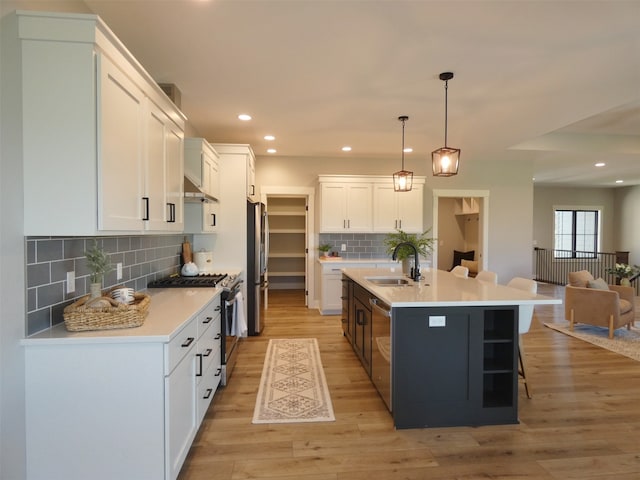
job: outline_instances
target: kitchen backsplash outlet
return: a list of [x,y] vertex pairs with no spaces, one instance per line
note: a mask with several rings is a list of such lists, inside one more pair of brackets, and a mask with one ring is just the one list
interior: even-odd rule
[[[26,334],[31,335],[57,324],[63,322],[63,311],[66,306],[89,292],[90,279],[84,252],[93,245],[94,237],[26,237],[27,266],[27,309]],[[105,276],[103,287],[107,288],[122,284],[138,291],[145,290],[150,281],[170,275],[179,271],[181,264],[182,243],[185,238],[183,234],[173,235],[99,237],[96,242],[109,254],[113,270]],[[75,292],[66,293],[67,272],[75,271]],[[115,279],[120,269],[116,269],[117,264],[122,264],[122,280]]]
[[[342,258],[351,259],[390,258],[386,251],[384,244],[385,234],[325,234],[319,234],[319,245],[327,244],[332,246],[331,251],[339,254]],[[347,247],[342,249],[343,245]]]

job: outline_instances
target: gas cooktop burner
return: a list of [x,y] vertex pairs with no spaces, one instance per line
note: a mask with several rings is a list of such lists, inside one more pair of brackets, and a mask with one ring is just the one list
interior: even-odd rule
[[227,276],[227,274],[215,273],[202,273],[196,276],[180,276],[176,275],[153,281],[148,284],[148,288],[160,288],[183,287],[215,287],[222,283]]

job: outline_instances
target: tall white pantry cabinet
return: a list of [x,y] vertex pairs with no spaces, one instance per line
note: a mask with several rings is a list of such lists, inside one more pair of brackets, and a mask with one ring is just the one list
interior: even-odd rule
[[14,15],[18,40],[16,44],[21,67],[21,95],[25,202],[25,235],[94,235],[118,233],[170,232],[183,230],[184,165],[183,152],[185,117],[104,23],[95,15],[17,11]]

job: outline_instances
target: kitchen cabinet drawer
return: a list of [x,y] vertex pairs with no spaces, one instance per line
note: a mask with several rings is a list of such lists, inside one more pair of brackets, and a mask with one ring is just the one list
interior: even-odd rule
[[205,337],[198,340],[196,351],[196,377],[198,377],[198,382],[201,381],[204,374],[212,364],[216,354],[220,351],[220,345],[219,341],[205,336]]
[[219,348],[218,351],[212,355],[212,361],[208,368],[204,373],[201,380],[198,384],[196,397],[197,405],[197,421],[199,425],[201,423],[221,381],[221,351]]
[[217,298],[200,312],[197,315],[196,321],[197,325],[197,338],[199,339],[209,327],[213,326],[217,322],[216,332],[220,334],[220,317],[221,307],[219,303],[219,297],[215,297]]
[[169,375],[183,358],[194,348],[197,336],[197,322],[190,320],[187,324],[169,343],[165,344],[165,374]]

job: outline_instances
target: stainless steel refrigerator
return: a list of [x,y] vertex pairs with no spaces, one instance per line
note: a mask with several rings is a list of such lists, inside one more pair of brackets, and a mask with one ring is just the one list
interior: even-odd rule
[[268,218],[265,204],[247,202],[247,220],[248,224],[247,235],[247,317],[248,335],[258,335],[264,330],[264,318],[268,285],[267,276],[267,263],[269,247],[269,237]]

